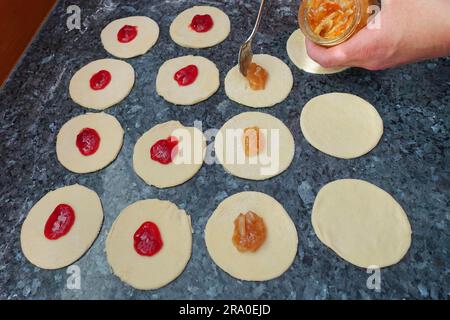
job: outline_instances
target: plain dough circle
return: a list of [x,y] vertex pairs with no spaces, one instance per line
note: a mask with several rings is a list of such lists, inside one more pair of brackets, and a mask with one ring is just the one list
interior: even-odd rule
[[338,68],[325,68],[313,60],[308,56],[305,44],[305,37],[300,29],[298,29],[292,33],[287,42],[287,52],[289,57],[294,64],[300,69],[306,72],[314,74],[332,74],[344,71],[349,68],[344,67]]
[[[215,263],[226,272],[238,279],[250,281],[263,281],[276,278],[283,274],[292,264],[297,253],[298,239],[296,228],[293,222],[281,204],[273,198],[264,193],[256,192],[242,192],[233,195],[222,201],[208,220],[205,230],[205,239],[208,252]],[[250,210],[262,217],[266,225],[267,235],[266,239],[262,246],[254,253],[249,252],[241,253],[235,248],[232,242],[232,237],[234,230],[234,221],[240,213],[245,213]]]
[[250,88],[248,81],[240,72],[238,65],[232,68],[227,74],[224,82],[226,95],[232,100],[238,103],[249,107],[258,108],[270,107],[285,100],[291,91],[293,84],[293,77],[290,69],[283,61],[276,57],[265,54],[258,54],[253,56],[252,61],[261,66],[268,72],[268,78],[264,90],[254,90]]
[[[176,279],[183,271],[190,258],[192,249],[192,231],[190,218],[185,212],[169,201],[150,199],[136,202],[125,208],[115,220],[108,234],[106,241],[106,255],[113,272],[124,282],[135,288],[143,290],[157,289],[166,285]],[[146,221],[154,222],[158,226],[163,242],[161,250],[153,256],[149,257],[139,255],[134,248],[133,236],[137,229]]]
[[338,254],[343,259],[357,266],[364,268],[371,266],[385,267],[395,264],[400,261],[407,252],[411,243],[411,227],[406,214],[402,208],[392,196],[378,187],[365,181],[352,179],[344,179],[331,182],[323,187],[319,192],[314,203],[312,213],[312,223],[315,233],[322,242]]
[[359,97],[354,95],[343,93],[329,93],[311,99],[304,107],[301,113],[300,120],[301,129],[306,139],[312,146],[329,155],[345,159],[349,159],[359,157],[371,151],[377,145],[383,134],[383,122],[377,111],[370,103]]
[[[70,81],[69,90],[70,95],[74,102],[83,107],[98,110],[103,110],[120,102],[128,96],[134,84],[135,78],[135,73],[133,67],[129,64],[123,61],[114,59],[101,59],[92,62],[86,65],[76,72]],[[95,91],[90,88],[90,80],[93,75],[102,70],[108,70],[111,74],[111,82],[102,90]]]
[[[156,42],[159,36],[159,27],[157,23],[149,17],[143,16],[133,16],[115,20],[108,24],[101,32],[101,41],[106,51],[118,58],[130,58],[145,54],[147,52],[151,49]],[[117,40],[117,35],[121,28],[126,25],[136,26],[138,30],[136,38],[127,43],[122,43]]]
[[[81,185],[76,184],[57,189],[48,193],[37,202],[31,209],[23,223],[20,236],[22,251],[26,258],[33,264],[44,269],[58,269],[69,265],[78,260],[90,247],[97,237],[101,227],[103,219],[103,211],[101,203],[97,193]],[[74,209],[75,215],[75,221],[70,231],[64,236],[56,240],[50,240],[46,238],[44,234],[45,224],[57,205],[62,203],[70,205]]]
[[[262,180],[270,178],[279,174],[286,170],[292,162],[295,151],[295,144],[294,139],[289,129],[278,119],[268,114],[259,112],[245,112],[235,116],[227,121],[220,129],[215,138],[215,155],[226,171],[237,177],[254,180]],[[269,159],[255,157],[256,163],[250,162],[250,158],[245,157],[242,139],[227,139],[227,129],[236,130],[254,127],[255,125],[261,129],[266,129],[266,131],[259,131],[265,136],[265,146],[263,150],[268,150],[267,155]],[[270,148],[271,144],[269,143],[272,139],[271,129],[278,129],[280,139],[279,152],[272,152]],[[266,171],[271,167],[266,160],[270,160],[274,164],[278,161],[279,165],[269,172],[262,172],[261,169]],[[227,161],[227,155],[233,155],[233,151],[236,162],[231,161]],[[240,156],[246,159],[245,163],[237,163]],[[273,136],[276,142],[276,136]]]
[[[207,99],[215,93],[218,89],[220,84],[219,75],[219,71],[213,62],[203,57],[188,55],[167,60],[159,69],[156,81],[156,92],[168,102],[178,105],[192,105]],[[198,69],[198,75],[196,80],[192,84],[185,86],[180,86],[174,79],[174,74],[179,70],[189,65],[196,65]]]
[[[103,113],[89,113],[72,118],[62,126],[57,136],[56,145],[56,151],[59,162],[67,169],[73,172],[80,173],[87,173],[96,171],[105,167],[113,161],[117,156],[122,146],[124,132],[120,124],[114,116],[101,112]],[[82,155],[76,145],[76,138],[80,131],[85,128],[91,128],[96,130],[100,137],[100,145],[97,151],[93,154],[89,156]]]
[[[205,156],[206,140],[202,132],[198,129],[194,127],[186,127],[177,121],[169,121],[155,126],[141,136],[135,144],[133,156],[133,166],[135,171],[147,184],[162,188],[172,187],[183,183],[192,178],[201,168]],[[159,140],[168,138],[170,136],[181,137],[180,134],[190,136],[190,141],[183,142],[179,137],[179,154],[185,150],[187,151],[186,156],[190,155],[189,159],[184,163],[176,163],[177,158],[172,162],[168,164],[162,164],[151,159],[150,154],[150,149],[153,144]]]
[[[175,18],[170,27],[170,36],[174,42],[181,46],[189,48],[206,48],[218,44],[226,39],[230,32],[230,21],[227,15],[221,10],[217,8],[209,6],[195,6],[182,12]],[[195,31],[189,27],[193,17],[198,14],[209,14],[213,20],[213,26],[209,31],[200,33]]]

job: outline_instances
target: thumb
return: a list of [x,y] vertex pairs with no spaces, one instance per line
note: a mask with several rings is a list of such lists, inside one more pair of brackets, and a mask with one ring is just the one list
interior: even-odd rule
[[346,51],[348,46],[339,45],[339,46],[329,48],[320,46],[314,43],[310,40],[306,38],[306,46],[307,52],[311,59],[315,61],[325,68],[340,67],[344,67],[349,66],[349,56]]

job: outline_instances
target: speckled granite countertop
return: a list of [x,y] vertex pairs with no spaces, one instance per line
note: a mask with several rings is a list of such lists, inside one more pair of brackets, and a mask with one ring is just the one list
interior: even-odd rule
[[[272,0],[270,15],[263,22],[255,44],[255,52],[276,55],[289,64],[295,79],[293,91],[284,102],[270,109],[263,110],[283,120],[296,138],[296,153],[289,170],[274,178],[263,182],[246,181],[227,174],[220,165],[204,166],[193,179],[178,187],[161,190],[146,185],[132,170],[132,149],[139,136],[157,123],[177,119],[188,126],[201,119],[205,128],[218,128],[233,115],[250,110],[227,99],[222,86],[213,97],[193,107],[172,106],[155,93],[155,79],[158,67],[167,59],[187,54],[200,54],[217,63],[222,78],[236,62],[239,45],[249,35],[259,2],[243,0],[217,1],[126,1],[112,0],[95,1],[67,0],[59,3],[11,77],[0,91],[1,140],[0,177],[0,299],[97,298],[176,299],[218,298],[351,299],[450,298],[450,58],[424,62],[387,71],[375,72],[353,69],[337,75],[323,76],[309,75],[298,70],[289,60],[284,47],[288,37],[296,28],[296,1]],[[130,15],[146,15],[156,20],[161,28],[160,40],[147,55],[129,60],[137,72],[136,84],[128,99],[106,111],[117,117],[126,131],[123,149],[115,162],[98,173],[79,175],[70,173],[57,162],[55,151],[55,138],[60,127],[69,119],[86,111],[72,102],[68,95],[68,84],[74,72],[90,61],[109,56],[100,43],[100,31],[111,20]],[[399,264],[382,270],[381,293],[366,288],[367,272],[345,262],[319,242],[312,229],[310,215],[315,194],[326,183],[339,178],[361,178],[376,184],[392,194],[407,212],[413,229],[413,241],[409,252]],[[298,255],[290,269],[280,278],[262,283],[238,281],[219,269],[211,260],[204,245],[203,230],[208,217],[222,199],[244,189],[262,191],[278,199],[284,206],[297,226],[299,237]],[[131,203],[144,198],[169,199],[191,214],[194,229],[192,257],[185,271],[177,280],[160,290],[144,292],[132,289],[111,274],[103,251],[106,233],[118,213]],[[67,290],[67,269],[52,271],[40,270],[29,263],[21,253],[19,239],[21,224],[30,208],[49,190],[78,182],[97,191],[103,202],[105,217],[101,233],[91,249],[76,263],[81,269],[81,290]],[[375,105],[384,120],[385,132],[380,144],[366,156],[351,161],[335,159],[316,150],[308,144],[300,132],[299,116],[302,105],[317,95],[334,91],[348,92],[361,96]],[[233,25],[230,37],[219,46],[203,50],[181,48],[169,39],[169,25],[179,12],[197,3],[214,5],[224,10],[230,17]],[[82,30],[68,31],[66,7],[78,3],[82,14]]]

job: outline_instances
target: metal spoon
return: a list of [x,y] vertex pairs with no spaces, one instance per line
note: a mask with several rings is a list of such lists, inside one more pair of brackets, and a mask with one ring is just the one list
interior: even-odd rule
[[252,41],[256,34],[261,20],[264,7],[266,0],[261,0],[261,2],[257,18],[252,32],[248,39],[244,43],[240,48],[238,61],[239,63],[239,69],[242,75],[246,76],[248,68],[252,61],[253,54],[252,49]]

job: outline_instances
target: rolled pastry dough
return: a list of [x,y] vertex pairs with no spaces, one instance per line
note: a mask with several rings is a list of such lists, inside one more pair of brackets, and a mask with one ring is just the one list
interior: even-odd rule
[[[135,73],[133,67],[126,62],[114,59],[100,59],[92,62],[83,67],[75,73],[70,82],[69,89],[70,95],[74,102],[83,107],[98,110],[102,110],[112,106],[120,102],[128,96],[134,84],[135,78]],[[93,75],[102,70],[110,71],[111,77],[111,82],[102,90],[92,90],[90,86],[90,80]]]
[[[195,6],[182,12],[175,18],[170,27],[170,36],[174,42],[181,46],[191,48],[204,48],[211,47],[224,41],[230,33],[230,21],[227,15],[221,10],[217,8],[209,6]],[[213,20],[213,26],[208,32],[197,32],[190,28],[190,26],[192,19],[195,15],[203,15],[205,14],[209,14]]]
[[411,242],[411,227],[406,214],[402,208],[392,196],[378,187],[365,181],[352,179],[344,179],[331,182],[323,187],[319,192],[314,203],[312,213],[312,223],[315,233],[322,242],[338,254],[343,259],[359,267],[366,268],[370,266],[385,267],[395,264],[400,261],[409,249]]
[[[117,156],[122,146],[124,132],[120,124],[114,116],[102,112],[100,113],[89,113],[72,118],[62,126],[57,136],[56,147],[57,158],[64,167],[73,172],[80,173],[87,173],[99,170],[110,164]],[[82,155],[76,145],[77,135],[85,128],[91,128],[96,130],[100,137],[100,145],[98,149],[94,154],[87,156]]]
[[[207,99],[215,93],[218,89],[220,84],[219,75],[219,71],[214,63],[204,57],[188,55],[168,60],[161,66],[158,72],[156,82],[156,87],[157,93],[169,102],[179,105],[192,105]],[[198,75],[196,79],[192,84],[185,86],[180,86],[174,78],[174,73],[189,65],[196,65],[198,69]]]
[[[218,132],[216,136],[214,145],[216,157],[223,166],[225,170],[234,175],[242,178],[254,180],[262,180],[270,178],[279,174],[288,168],[293,159],[295,150],[295,145],[293,137],[289,129],[278,119],[268,114],[259,112],[245,112],[235,116],[227,121]],[[264,146],[259,156],[246,157],[244,151],[242,135],[244,129],[257,126],[264,138]]]
[[[81,185],[76,184],[57,189],[48,193],[43,197],[34,205],[23,223],[20,236],[22,252],[31,263],[43,269],[58,269],[69,265],[78,260],[89,248],[96,239],[101,227],[103,219],[103,209],[98,195],[93,191]],[[50,240],[45,237],[44,232],[46,222],[58,204],[67,204],[71,206],[75,213],[75,220],[73,225],[67,234],[56,240]]]
[[[205,239],[208,252],[215,263],[226,272],[238,279],[250,281],[263,281],[276,278],[284,273],[292,264],[297,252],[298,238],[295,225],[281,204],[271,197],[263,193],[257,192],[242,192],[233,195],[222,201],[208,220],[205,230]],[[232,237],[234,230],[234,221],[239,214],[252,211],[262,217],[266,226],[267,237],[261,247],[255,252],[239,252],[232,243]]]
[[347,69],[346,67],[336,68],[325,68],[310,58],[307,53],[305,43],[305,37],[300,29],[298,29],[292,33],[287,42],[287,52],[289,57],[294,64],[300,69],[306,72],[314,74],[332,74],[336,73],[341,72]]
[[[177,121],[171,121],[156,125],[139,138],[134,148],[133,159],[133,166],[135,171],[147,184],[162,188],[175,186],[183,183],[190,179],[200,170],[205,156],[206,140],[202,132],[198,129],[194,127],[186,127]],[[150,150],[153,144],[159,140],[168,138],[170,136],[177,137],[179,141],[178,146],[178,154],[172,162],[168,164],[162,164],[151,159],[150,154]]]
[[[130,58],[145,54],[147,52],[151,49],[156,42],[159,36],[159,27],[157,23],[149,17],[143,16],[133,16],[115,20],[108,24],[101,32],[101,41],[106,51],[118,58]],[[127,43],[118,42],[117,35],[120,29],[126,25],[135,26],[138,32],[136,38]]]
[[[156,289],[164,286],[176,279],[183,271],[191,256],[192,244],[192,231],[190,218],[185,212],[169,201],[150,199],[136,202],[125,208],[115,220],[108,234],[106,241],[106,251],[107,259],[113,271],[121,280],[135,288],[145,290]],[[152,256],[141,256],[134,250],[134,233],[146,221],[154,222],[158,227],[163,243],[161,250]]]
[[368,102],[357,96],[344,93],[329,93],[311,99],[303,108],[300,118],[300,124],[303,134],[308,142],[316,148],[325,153],[339,158],[348,159],[359,157],[369,152],[377,145],[383,134],[383,121],[375,108]]
[[270,107],[285,100],[291,91],[293,84],[293,77],[290,69],[283,61],[276,57],[265,54],[257,54],[253,56],[252,61],[261,66],[268,72],[268,78],[266,84],[265,89],[261,90],[254,90],[250,88],[248,81],[240,72],[238,65],[232,68],[227,74],[225,80],[225,91],[227,96],[232,100],[246,106],[256,108]]

